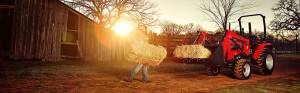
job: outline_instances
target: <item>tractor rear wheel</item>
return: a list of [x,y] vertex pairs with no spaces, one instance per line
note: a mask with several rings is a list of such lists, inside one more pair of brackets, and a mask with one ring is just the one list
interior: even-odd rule
[[213,66],[207,66],[206,70],[209,76],[217,76],[220,72],[221,67]]
[[235,62],[234,71],[235,77],[239,79],[244,80],[249,79],[251,75],[251,65],[250,60],[246,59],[240,59]]
[[264,75],[271,75],[274,69],[274,65],[275,63],[274,56],[271,51],[270,49],[266,48],[264,48],[262,52],[261,51],[260,56],[257,61],[257,66],[259,74]]

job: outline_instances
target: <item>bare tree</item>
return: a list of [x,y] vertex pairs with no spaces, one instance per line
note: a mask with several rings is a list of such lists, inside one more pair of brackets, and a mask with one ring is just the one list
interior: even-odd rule
[[273,31],[277,32],[278,31],[300,31],[300,0],[280,0],[276,5],[276,6],[272,8],[273,11],[275,15],[275,18],[271,21],[270,26],[269,28]]
[[197,24],[199,25],[192,24],[194,23],[191,23],[187,24],[183,26],[183,31],[186,33],[184,34],[190,35],[194,35],[198,33],[196,32],[199,32],[204,31],[204,30],[201,25]]
[[162,30],[161,34],[163,35],[170,36],[178,35],[183,32],[183,26],[177,24],[169,21],[162,21],[160,24],[160,26]]
[[162,33],[160,34],[169,36],[174,35],[184,34],[189,35],[196,35],[198,31],[199,32],[204,31],[204,30],[201,25],[197,24],[199,25],[193,24],[195,23],[190,23],[185,25],[181,25],[168,21],[162,21],[160,24],[161,30],[162,28]]
[[246,3],[242,3],[242,0],[202,0],[200,7],[200,11],[206,14],[209,18],[209,20],[215,23],[216,23],[219,28],[223,28],[223,31],[226,31],[227,27],[227,24],[229,20],[230,20],[232,16],[238,15],[246,13],[248,9],[252,8],[255,5],[251,2]]
[[109,29],[117,22],[122,18],[129,19],[132,21],[139,23],[137,24],[148,25],[153,24],[158,19],[155,17],[157,14],[158,10],[156,10],[156,4],[153,3],[146,0],[60,0],[75,8],[80,9],[80,12],[84,12],[82,13],[89,17],[90,17],[98,22],[102,28],[106,28]]

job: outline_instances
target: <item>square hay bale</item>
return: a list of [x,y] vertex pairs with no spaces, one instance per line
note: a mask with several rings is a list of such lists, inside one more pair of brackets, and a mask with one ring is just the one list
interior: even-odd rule
[[206,48],[202,45],[183,45],[181,46],[176,46],[176,47],[173,53],[174,57],[181,58],[207,58],[212,54],[210,50]]
[[166,57],[167,53],[167,52],[165,48],[161,46],[157,46],[153,45],[143,42],[139,41],[141,42],[133,42],[131,46],[131,50],[129,54],[128,55],[127,60],[131,62],[146,64],[151,65],[159,65],[163,60]]

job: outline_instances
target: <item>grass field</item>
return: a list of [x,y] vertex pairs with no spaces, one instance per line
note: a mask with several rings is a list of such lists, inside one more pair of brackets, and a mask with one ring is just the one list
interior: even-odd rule
[[222,93],[276,93],[280,92],[285,93],[299,93],[300,89],[300,81],[298,80],[282,80],[278,79],[280,80],[274,80],[268,81],[262,80],[257,82],[257,83],[249,85],[244,85],[240,86],[230,87],[225,89],[221,89],[213,91],[213,92]]
[[[224,93],[274,93],[278,92],[287,93],[299,93],[300,91],[300,83],[299,78],[300,75],[294,75],[295,77],[299,77],[298,78],[285,79],[277,78],[278,79],[265,80],[257,81],[257,83],[249,85],[245,85],[239,86],[231,87],[224,89],[220,89],[213,92]],[[279,54],[281,55],[277,55],[277,59],[278,57],[287,59],[291,58],[295,59],[300,59],[300,54]],[[300,60],[299,61],[300,63]]]
[[294,55],[277,55],[276,58],[275,70],[273,74],[266,76],[253,73],[249,80],[239,80],[234,77],[233,72],[229,69],[223,68],[219,76],[209,76],[206,74],[204,66],[201,64],[192,64],[176,63],[169,60],[164,62],[159,66],[149,68],[150,83],[145,83],[141,82],[141,73],[139,73],[133,82],[127,82],[127,76],[136,64],[124,62],[87,62],[75,61],[53,62],[26,61],[6,62],[1,62],[0,75],[0,92],[76,92],[86,92],[93,93],[97,92],[108,93],[122,92],[129,93],[167,93],[190,92],[194,93],[205,92],[228,93],[295,93],[299,93],[300,89],[300,56],[292,54]]

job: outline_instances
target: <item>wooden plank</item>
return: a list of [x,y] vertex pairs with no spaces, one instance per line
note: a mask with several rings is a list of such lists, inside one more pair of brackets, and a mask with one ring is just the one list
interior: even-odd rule
[[47,44],[49,43],[45,43],[47,39],[47,35],[49,26],[49,3],[48,1],[50,0],[43,0],[44,7],[43,11],[44,9],[44,11],[40,13],[44,14],[43,18],[42,22],[43,20],[42,28],[40,46],[41,44],[40,51],[41,55],[43,59],[45,59],[46,62],[48,58],[47,59],[47,54],[46,52],[48,48],[47,49]]
[[60,11],[55,13],[57,13],[56,17],[57,15],[57,24],[56,22],[57,28],[55,32],[55,36],[56,38],[54,40],[56,47],[55,51],[56,51],[55,55],[55,59],[53,60],[58,61],[61,59],[61,37],[62,30],[63,26],[62,28],[63,18],[63,14],[64,8],[57,2],[54,3],[57,5],[57,10],[58,10]]
[[48,19],[47,25],[46,36],[45,34],[46,38],[45,42],[48,42],[44,44],[46,45],[45,52],[45,57],[47,61],[51,61],[51,56],[52,52],[51,47],[52,47],[51,36],[52,36],[51,31],[52,33],[53,18],[52,19],[54,11],[53,9],[53,5],[51,0],[49,0],[48,5],[48,16],[47,20]]
[[55,12],[53,12],[53,19],[52,32],[51,30],[52,36],[51,40],[52,44],[52,49],[51,47],[52,51],[52,59],[50,60],[54,61],[56,59],[56,55],[58,51],[56,50],[57,48],[57,41],[56,41],[58,30],[59,25],[58,24],[59,18],[58,20],[59,15],[58,14],[60,11],[59,7],[56,2],[53,2],[53,10],[55,10]]
[[78,32],[78,30],[67,29],[67,31]]
[[54,2],[56,6],[56,10],[58,10],[58,12],[56,12],[56,29],[54,33],[55,33],[54,44],[55,42],[55,50],[54,48],[55,53],[54,56],[55,56],[53,60],[55,61],[59,61],[61,57],[60,58],[61,52],[61,34],[62,30],[61,30],[62,28],[63,16],[62,16],[64,9],[59,2],[55,1],[57,2]]
[[81,58],[77,56],[73,57],[75,56],[62,55],[60,56],[63,58],[67,58],[76,59]]
[[15,6],[18,6],[18,8],[15,8],[14,15],[14,19],[15,17],[14,22],[15,22],[14,25],[16,25],[12,28],[15,29],[13,34],[14,34],[13,37],[15,40],[13,40],[14,42],[13,49],[12,58],[15,60],[17,60],[18,56],[18,50],[20,49],[19,45],[19,41],[21,37],[19,36],[21,35],[19,35],[21,31],[22,18],[21,14],[22,16],[22,8],[23,4],[21,3],[25,0],[21,0],[15,4],[17,5]]
[[61,42],[61,44],[69,45],[73,45],[77,46],[78,44],[79,43],[67,42]]
[[[64,34],[65,32],[67,32],[68,10],[66,9],[64,10],[64,12],[63,12],[63,17],[64,19],[63,19],[63,24],[62,24],[62,32],[61,33]],[[60,46],[60,52],[59,52],[61,54],[62,53],[62,50]],[[61,40],[61,43],[62,43],[62,40]],[[62,39],[63,37],[61,36]],[[60,56],[61,56],[61,55]]]
[[24,17],[23,21],[24,20],[23,22],[25,23],[20,24],[23,26],[22,29],[23,27],[22,31],[23,33],[21,35],[22,39],[20,41],[22,42],[20,42],[22,47],[20,48],[23,48],[19,51],[20,53],[20,57],[18,58],[23,59],[25,59],[25,56],[27,51],[26,51],[28,47],[27,48],[26,44],[28,41],[28,37],[27,39],[28,31],[27,33],[28,27],[28,19],[29,15],[28,11],[29,13],[30,0],[26,1],[28,2],[25,1],[23,10],[23,15],[21,16],[25,16]]
[[21,17],[20,19],[20,17],[21,13],[20,15],[21,9],[21,1],[24,1],[22,0],[20,1],[15,4],[16,6],[16,8],[14,8],[14,14],[13,21],[12,34],[12,38],[11,42],[12,40],[11,47],[11,53],[10,57],[14,60],[16,60],[17,56],[16,58],[17,54],[17,44],[18,38],[17,40],[18,36],[18,32],[20,27],[19,27]]
[[30,26],[29,27],[30,23],[31,19],[30,21],[31,14],[30,16],[30,11],[29,11],[31,7],[30,6],[32,2],[31,0],[28,0],[28,4],[26,6],[25,11],[26,21],[25,22],[27,23],[23,24],[25,27],[25,31],[24,29],[25,34],[23,34],[24,36],[23,44],[24,48],[22,52],[22,59],[26,59],[26,56],[29,50],[29,44],[30,38],[28,38],[30,34],[29,28]]
[[[79,46],[80,43],[80,49],[82,54],[81,59],[84,60],[85,60],[84,55],[83,57],[84,53],[84,48],[83,50],[84,45],[82,39],[83,35],[82,34],[82,25],[78,25],[78,33],[77,31],[78,35],[77,40]],[[78,21],[80,22],[78,23],[83,23],[81,21],[81,17]]]
[[81,46],[77,40],[76,43],[78,48],[78,52],[81,59],[83,56],[81,48]]
[[36,23],[37,25],[37,31],[35,35],[35,37],[38,37],[37,41],[36,39],[35,50],[36,48],[35,56],[39,59],[45,59],[43,58],[42,57],[41,51],[40,47],[42,47],[41,41],[42,37],[41,37],[42,35],[43,27],[42,27],[44,23],[44,15],[46,14],[43,14],[44,9],[44,5],[43,1],[45,0],[38,0],[38,8],[39,6],[38,11],[38,16],[39,16]]
[[36,31],[35,27],[36,23],[35,21],[37,17],[36,18],[37,14],[36,16],[37,12],[36,14],[37,9],[36,0],[32,0],[32,2],[30,6],[30,10],[27,11],[30,11],[29,14],[31,16],[29,20],[30,20],[29,23],[29,30],[28,28],[29,36],[26,38],[30,39],[27,41],[29,42],[28,45],[28,52],[27,52],[28,54],[26,55],[26,59],[33,59],[34,57],[34,53],[33,53],[35,49],[34,49],[33,45],[34,47],[34,42],[36,38],[35,36],[34,38],[34,33],[35,35]]

